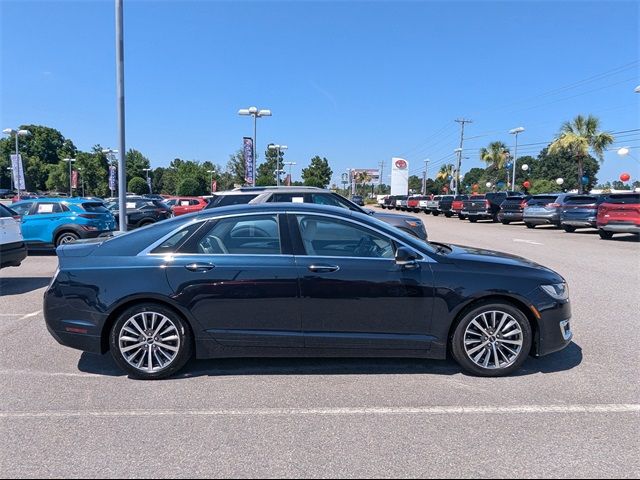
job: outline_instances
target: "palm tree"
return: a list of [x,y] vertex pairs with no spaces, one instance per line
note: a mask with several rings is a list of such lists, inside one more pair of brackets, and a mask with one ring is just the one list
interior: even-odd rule
[[[510,158],[510,152],[505,143],[499,141],[495,141],[490,143],[487,147],[483,147],[480,151],[480,158],[490,167],[495,168],[495,179],[494,184],[502,177],[501,172],[506,172],[505,168]],[[508,172],[507,173],[507,183],[509,183]]]
[[436,176],[437,179],[441,179],[443,180],[448,179],[449,176],[453,176],[454,172],[454,168],[455,168],[453,164],[446,164],[442,165],[437,175]]
[[356,185],[357,183],[361,183],[363,196],[367,195],[366,194],[365,189],[365,185],[371,182],[372,181],[372,177],[370,173],[366,171],[362,171],[357,173],[356,173],[355,177],[356,181]]
[[553,154],[563,150],[570,152],[577,162],[578,174],[578,185],[579,193],[583,193],[583,186],[582,182],[583,172],[583,163],[585,158],[589,156],[590,150],[594,152],[600,162],[604,161],[604,152],[608,146],[614,142],[614,137],[610,133],[599,131],[600,126],[600,122],[598,118],[592,115],[585,117],[578,115],[571,121],[565,122],[562,126],[558,135],[549,147],[549,152]]

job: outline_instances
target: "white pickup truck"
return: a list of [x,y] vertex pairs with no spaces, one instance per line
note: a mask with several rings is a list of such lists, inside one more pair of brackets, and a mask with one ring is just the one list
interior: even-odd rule
[[441,197],[440,195],[436,195],[431,199],[427,201],[425,213],[429,213],[429,211],[432,215],[437,216],[440,214],[439,208],[439,204]]

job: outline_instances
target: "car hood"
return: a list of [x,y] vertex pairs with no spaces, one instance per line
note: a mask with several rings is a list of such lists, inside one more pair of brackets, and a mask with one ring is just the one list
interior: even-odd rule
[[516,267],[533,269],[550,274],[558,278],[556,280],[561,281],[563,280],[561,276],[549,268],[527,259],[519,256],[506,253],[472,247],[447,244],[451,251],[446,254],[447,259],[457,264],[468,264],[471,262],[476,262],[484,264],[493,264],[497,267],[503,266],[508,267]]

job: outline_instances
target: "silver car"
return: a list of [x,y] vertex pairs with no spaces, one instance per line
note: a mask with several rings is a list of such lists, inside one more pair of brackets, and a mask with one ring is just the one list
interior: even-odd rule
[[523,219],[527,228],[534,228],[538,225],[554,225],[559,227],[561,224],[561,214],[564,201],[573,195],[564,193],[558,194],[547,194],[535,195],[528,201],[523,213]]

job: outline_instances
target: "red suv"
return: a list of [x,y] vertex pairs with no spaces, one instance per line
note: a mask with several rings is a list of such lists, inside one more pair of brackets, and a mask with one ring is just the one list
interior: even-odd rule
[[620,194],[608,194],[598,208],[597,219],[597,228],[602,239],[611,239],[614,233],[634,233],[640,236],[640,193],[624,193]]
[[199,211],[204,209],[209,203],[204,199],[199,197],[173,197],[168,200],[164,202],[170,206],[175,216],[178,216]]

